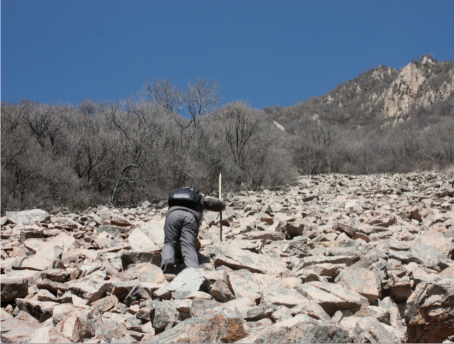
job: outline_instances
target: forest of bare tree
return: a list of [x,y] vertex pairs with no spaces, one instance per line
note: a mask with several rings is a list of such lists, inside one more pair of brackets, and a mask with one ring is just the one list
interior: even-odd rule
[[[219,86],[214,80],[202,78],[188,84],[184,91],[167,80],[151,80],[145,84],[139,96],[124,101],[106,102],[82,101],[78,106],[47,104],[24,100],[17,104],[1,103],[2,212],[35,207],[46,209],[63,206],[73,209],[82,209],[99,204],[130,206],[146,201],[164,200],[174,187],[192,185],[205,192],[216,191],[219,173],[223,176],[223,189],[230,190],[273,189],[289,183],[299,174],[336,173],[360,174],[454,168],[454,93],[446,90],[454,76],[453,63],[433,61],[430,70],[424,70],[426,81],[413,96],[415,100],[408,112],[388,118],[383,112],[389,98],[376,96],[394,89],[399,72],[385,67],[375,68],[337,87],[326,95],[301,102],[287,108],[276,106],[258,110],[241,101],[221,105]],[[416,100],[428,98],[429,91],[435,94],[433,101],[419,104]],[[419,60],[412,64],[421,70],[427,67]]]

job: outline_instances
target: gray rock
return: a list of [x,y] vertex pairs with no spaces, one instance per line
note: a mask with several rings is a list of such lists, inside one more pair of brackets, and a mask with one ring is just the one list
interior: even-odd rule
[[231,300],[235,299],[235,296],[231,291],[227,283],[221,280],[217,280],[211,288],[210,290],[210,294],[218,301],[223,302],[227,302]]
[[325,282],[311,282],[299,285],[294,288],[306,297],[318,303],[329,315],[333,315],[337,310],[352,309],[358,309],[362,306],[368,304],[367,299],[353,290],[347,289],[339,285]]
[[43,322],[52,317],[54,308],[60,304],[53,302],[44,302],[32,300],[16,298],[16,304],[19,310],[21,310],[30,314],[36,318]]
[[420,244],[419,244],[412,248],[410,252],[411,256],[410,260],[429,268],[433,268],[439,265],[442,259],[446,257],[444,253],[435,248],[436,247]]
[[295,290],[284,288],[268,288],[263,290],[261,299],[260,303],[271,303],[276,305],[285,306],[290,308],[295,306],[301,303],[303,303],[308,299],[302,295],[302,294]]
[[295,317],[275,324],[264,329],[237,342],[238,343],[319,343],[346,343],[351,342],[351,337],[348,331],[335,323],[321,320],[316,320],[306,315],[299,315]]
[[418,285],[407,301],[405,312],[405,318],[407,326],[408,342],[441,342],[447,339],[448,336],[454,335],[454,326],[451,325],[454,318],[454,308],[452,307],[454,298],[454,286],[449,280],[445,282],[431,283],[423,282]]
[[160,307],[156,309],[154,314],[153,323],[154,328],[160,331],[164,330],[168,324],[174,321],[179,320],[180,314],[176,308],[169,303],[163,303]]
[[387,324],[385,325],[390,325],[390,314],[388,310],[381,307],[371,306],[370,305],[360,309],[359,311],[355,313],[355,316],[360,317],[370,317],[375,319],[382,323]]
[[164,288],[170,292],[181,291],[183,290],[188,291],[198,291],[202,289],[207,287],[207,281],[196,269],[190,268],[185,269],[166,286]]
[[240,269],[246,269],[252,272],[265,273],[275,273],[280,274],[286,270],[286,264],[282,261],[277,260],[265,255],[261,255],[245,250],[238,249],[232,246],[226,245],[221,247],[219,255],[216,258],[214,264],[216,268],[222,265],[228,266],[235,270]]
[[48,212],[38,209],[31,209],[33,210],[28,210],[13,212],[6,212],[6,216],[9,221],[15,224],[21,224],[23,225],[46,221],[46,222],[50,220],[50,216]]
[[211,314],[189,319],[156,336],[149,339],[149,343],[176,343],[180,342],[195,343],[202,343],[206,342],[211,343],[230,343],[235,342],[247,336],[242,323],[236,318],[227,318],[220,314]]
[[300,314],[305,314],[317,320],[323,320],[330,321],[331,319],[330,317],[319,304],[312,300],[306,299],[305,301],[298,304],[292,308],[291,307],[290,313],[294,316]]
[[102,225],[98,230],[98,235],[101,233],[105,232],[109,234],[113,237],[116,238],[120,238],[123,230],[122,228],[114,225]]
[[354,329],[355,339],[355,343],[400,343],[399,339],[394,336],[393,333],[386,330],[385,326],[376,319],[369,317],[359,318]]
[[278,307],[271,315],[272,319],[276,322],[281,322],[292,318],[292,315],[289,309],[290,308],[288,308],[284,306],[280,306],[282,307]]
[[40,329],[43,325],[36,322],[32,322],[24,321],[17,319],[4,319],[2,316],[1,329],[1,343],[24,343],[29,342],[30,336],[34,331]]
[[377,299],[380,295],[381,287],[376,277],[375,273],[367,269],[359,268],[347,268],[342,270],[338,276],[335,281],[344,287],[355,291],[362,295],[368,299],[370,304],[374,304]]
[[1,303],[6,302],[13,301],[17,298],[25,298],[28,294],[28,279],[12,279],[2,277],[0,283],[1,281]]
[[129,235],[128,240],[131,246],[133,252],[157,252],[161,250],[162,248],[153,242],[141,229],[137,228]]
[[142,263],[150,263],[158,267],[162,266],[161,265],[161,252],[124,252],[120,257],[122,262],[123,270],[127,269],[132,265]]
[[80,321],[84,338],[91,338],[93,337],[98,338],[106,342],[111,342],[113,335],[113,330],[103,320],[102,316],[96,308],[90,308],[83,311],[79,316]]
[[74,294],[85,299],[90,303],[91,303],[105,296],[107,292],[112,292],[113,286],[111,282],[107,281],[98,280],[92,279],[82,281],[80,280],[71,281],[67,286],[67,290],[72,292]]

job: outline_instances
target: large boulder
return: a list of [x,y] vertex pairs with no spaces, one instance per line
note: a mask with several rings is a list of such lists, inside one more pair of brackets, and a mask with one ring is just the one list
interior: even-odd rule
[[435,247],[431,245],[417,244],[411,249],[410,253],[411,257],[410,260],[428,268],[435,268],[440,264],[441,260],[446,258],[446,254],[439,250]]
[[306,301],[308,299],[302,295],[302,294],[295,290],[284,288],[268,288],[263,290],[261,299],[260,304],[267,303],[285,306],[290,308],[295,306]]
[[266,255],[262,255],[251,252],[247,250],[242,250],[230,245],[226,245],[222,247],[221,246],[219,254],[216,258],[214,264],[217,267],[224,265],[236,270],[241,269],[246,269],[252,272],[262,273],[279,274],[287,270],[285,262],[274,259]]
[[30,343],[72,343],[70,340],[63,337],[56,330],[51,327],[42,327],[42,328],[35,330],[30,336]]
[[43,327],[43,325],[37,322],[32,322],[24,321],[17,319],[4,319],[2,316],[1,327],[1,343],[28,343],[31,334],[36,330]]
[[336,323],[322,320],[317,320],[306,315],[302,314],[284,321],[277,323],[239,341],[236,343],[347,343],[351,342],[351,337],[348,331],[344,329]]
[[176,293],[184,291],[198,291],[202,289],[207,289],[209,283],[196,269],[192,268],[185,269],[172,280],[169,284],[158,289],[153,295],[163,298],[171,298],[169,297],[164,297],[164,295],[170,295],[170,293]]
[[454,335],[454,284],[452,280],[447,280],[443,282],[433,283],[421,282],[416,288],[407,301],[405,312],[405,319],[407,326],[408,342],[425,342],[440,343],[447,339],[449,336]]
[[343,287],[337,284],[322,282],[311,282],[299,285],[294,288],[306,297],[316,302],[331,316],[338,310],[352,309],[353,310],[361,308],[361,306],[369,304],[367,298],[366,298],[355,291]]
[[21,299],[16,299],[16,304],[19,310],[21,310],[30,314],[36,318],[43,322],[52,317],[53,313],[53,309],[57,306],[59,306],[59,304],[55,302],[45,301],[42,302],[40,301],[25,299]]
[[49,221],[50,217],[49,213],[43,210],[37,209],[31,209],[33,210],[28,210],[13,212],[6,212],[6,216],[9,221],[15,224],[20,224],[25,225],[34,223],[38,222]]
[[99,280],[90,279],[88,280],[76,280],[67,285],[67,290],[72,292],[74,294],[87,300],[89,304],[102,298],[109,292],[113,292],[112,291],[113,286],[111,282]]
[[344,287],[355,291],[362,295],[368,299],[370,304],[374,304],[376,300],[380,295],[379,284],[376,277],[375,273],[370,270],[363,268],[344,268],[340,273],[336,279],[336,283],[338,283]]
[[155,244],[162,249],[164,245],[164,232],[165,218],[162,218],[162,219],[150,221],[143,224],[140,228],[151,240]]
[[13,301],[17,298],[25,298],[28,294],[28,279],[19,279],[1,278],[1,303],[6,302]]
[[131,246],[131,250],[134,252],[154,252],[161,251],[162,247],[159,246],[152,241],[141,229],[137,228],[129,235],[128,240]]
[[304,301],[299,303],[290,310],[291,314],[294,316],[300,314],[305,314],[317,320],[325,320],[330,321],[331,317],[325,312],[323,308],[314,301],[312,300],[307,299]]
[[388,326],[383,324],[376,319],[369,317],[359,317],[356,321],[356,325],[353,331],[354,331],[355,343],[399,343],[402,341],[394,333],[394,329]]
[[243,269],[245,270],[239,270],[229,274],[229,278],[228,281],[230,288],[233,292],[236,298],[249,298],[253,304],[254,303],[257,302],[261,296],[260,285],[253,280],[254,275],[250,271]]
[[152,338],[147,342],[152,343],[205,343],[233,343],[247,336],[242,323],[238,318],[228,318],[220,314],[211,314],[189,319],[166,331]]

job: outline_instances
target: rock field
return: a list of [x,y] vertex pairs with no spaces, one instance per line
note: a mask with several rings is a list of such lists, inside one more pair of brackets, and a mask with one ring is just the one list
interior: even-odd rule
[[334,174],[300,178],[297,184],[274,191],[228,193],[224,198],[228,207],[223,213],[223,243],[219,238],[219,213],[206,212],[199,233],[199,269],[183,269],[185,265],[178,265],[171,274],[165,274],[159,269],[164,238],[163,230],[167,208],[166,201],[154,203],[145,202],[138,208],[122,209],[99,206],[77,214],[59,208],[49,213],[38,209],[7,213],[1,220],[1,341],[15,343],[202,343],[260,343],[367,342],[371,343],[430,342],[454,343],[454,193],[448,173],[420,172],[419,173],[354,176]]

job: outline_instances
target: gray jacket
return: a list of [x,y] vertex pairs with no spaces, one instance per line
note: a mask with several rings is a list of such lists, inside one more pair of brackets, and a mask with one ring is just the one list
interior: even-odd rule
[[168,209],[167,215],[176,210],[185,210],[191,212],[196,218],[199,225],[203,217],[203,210],[206,210],[220,212],[225,209],[226,203],[223,201],[214,197],[207,196],[201,193],[202,197],[199,204],[195,209],[179,206],[173,206]]

